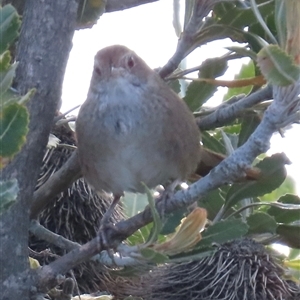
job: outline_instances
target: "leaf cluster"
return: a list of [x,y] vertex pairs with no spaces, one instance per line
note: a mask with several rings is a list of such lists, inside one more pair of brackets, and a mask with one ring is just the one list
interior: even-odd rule
[[[26,95],[22,96],[17,93],[12,87],[13,80],[17,66],[17,62],[11,62],[12,58],[9,49],[19,34],[20,24],[20,18],[15,9],[11,5],[0,7],[0,93],[0,169],[6,166],[14,156],[18,153],[25,142],[28,130],[29,118],[28,111],[25,104],[30,98],[34,92],[34,90],[30,90]],[[0,201],[0,214],[13,203],[16,199],[18,191],[18,183],[14,180],[4,182],[0,181],[0,187],[1,194]]]

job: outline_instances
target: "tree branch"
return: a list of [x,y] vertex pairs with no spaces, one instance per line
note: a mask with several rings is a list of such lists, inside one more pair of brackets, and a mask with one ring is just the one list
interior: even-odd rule
[[55,173],[35,192],[33,196],[31,209],[30,216],[31,219],[35,219],[37,216],[43,209],[51,199],[52,199],[59,193],[65,189],[73,182],[81,177],[81,172],[76,149],[71,156],[62,168],[61,168]]
[[[286,124],[286,120],[293,120],[299,108],[299,102],[298,95],[300,91],[300,83],[287,87],[274,87],[274,100],[265,113],[262,121],[255,131],[245,144],[239,148],[212,170],[209,174],[190,186],[188,189],[177,192],[174,196],[165,203],[157,202],[158,211],[161,213],[163,208],[165,213],[169,213],[174,211],[179,208],[188,206],[208,192],[229,182],[235,181],[252,163],[259,154],[266,152],[269,148],[269,142],[272,134],[280,128],[282,124]],[[90,258],[102,249],[97,237],[80,248],[70,252],[63,257],[43,268],[39,272],[39,287],[46,286],[49,288],[49,283],[60,274],[65,273],[68,269],[85,260]],[[152,221],[150,209],[146,208],[143,212],[127,220],[122,221],[116,224],[116,231],[111,231],[107,232],[107,239],[109,244],[116,245],[123,239],[131,235],[138,229]]]
[[178,41],[177,48],[174,54],[170,59],[165,66],[163,66],[159,72],[159,75],[164,78],[171,74],[176,69],[183,59],[197,47],[195,44],[195,38],[197,34],[201,29],[203,23],[203,19],[207,16],[210,11],[220,0],[195,0],[195,1],[191,16],[185,28]]
[[197,118],[197,124],[201,130],[208,130],[223,126],[237,117],[238,114],[247,108],[249,108],[258,103],[262,101],[267,100],[272,98],[272,86],[267,86],[267,87],[257,91],[249,96],[245,97],[230,105],[229,106],[226,102],[221,104],[214,112],[206,116],[201,118]]
[[49,243],[56,245],[58,247],[67,251],[71,251],[72,250],[80,247],[81,245],[78,243],[69,240],[60,235],[57,234],[49,230],[43,226],[38,222],[35,220],[31,220],[31,224],[29,229],[31,233],[40,239],[48,242]]

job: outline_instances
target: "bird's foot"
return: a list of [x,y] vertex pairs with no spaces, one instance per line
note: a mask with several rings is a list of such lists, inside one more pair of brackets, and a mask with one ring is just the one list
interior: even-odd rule
[[111,205],[103,216],[101,220],[100,225],[98,232],[99,244],[99,251],[106,250],[108,254],[114,263],[114,255],[113,257],[114,252],[111,240],[111,236],[118,231],[116,227],[111,221],[111,217],[116,206],[120,199],[120,196],[114,196],[114,199]]
[[172,184],[167,185],[160,195],[161,209],[161,216],[162,220],[164,220],[166,216],[167,212],[167,203],[172,196],[174,195],[174,191],[176,187],[180,184],[180,181],[176,180],[171,183]]

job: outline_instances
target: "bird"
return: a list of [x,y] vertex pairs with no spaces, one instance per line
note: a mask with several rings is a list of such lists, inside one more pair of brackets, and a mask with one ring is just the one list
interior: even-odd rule
[[159,185],[167,185],[171,182],[186,180],[196,169],[201,157],[200,131],[193,115],[184,101],[161,79],[159,75],[147,65],[145,61],[133,51],[122,45],[114,45],[101,49],[95,56],[92,76],[86,100],[82,105],[79,111],[76,122],[76,134],[79,160],[83,176],[90,185],[99,192],[104,191],[113,194],[114,198],[110,207],[101,221],[108,222],[115,206],[126,191],[137,193],[145,193],[145,186],[151,189]]

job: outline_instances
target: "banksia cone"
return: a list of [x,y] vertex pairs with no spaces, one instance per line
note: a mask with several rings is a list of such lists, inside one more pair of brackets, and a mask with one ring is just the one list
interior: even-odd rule
[[[112,200],[106,195],[100,196],[93,191],[82,178],[75,182],[68,188],[55,197],[43,210],[38,217],[40,224],[53,232],[77,243],[83,244],[95,237],[99,228],[99,224],[103,215],[109,206]],[[73,271],[77,281],[80,293],[91,293],[100,290],[104,291],[107,290],[106,282],[112,280],[106,270],[101,270],[101,266],[94,262],[91,261],[78,265]],[[63,165],[70,156],[73,150],[64,146],[47,149],[45,155],[38,185],[38,188]],[[39,252],[49,248],[52,253],[58,255],[63,255],[65,251],[33,236],[30,236],[29,247],[33,250]],[[60,140],[62,144],[74,146],[75,144],[74,134],[67,124],[66,126],[55,127],[52,132]],[[116,222],[122,218],[122,210],[119,205],[113,214],[113,221]],[[48,263],[54,258],[46,257],[37,257],[41,265]]]

